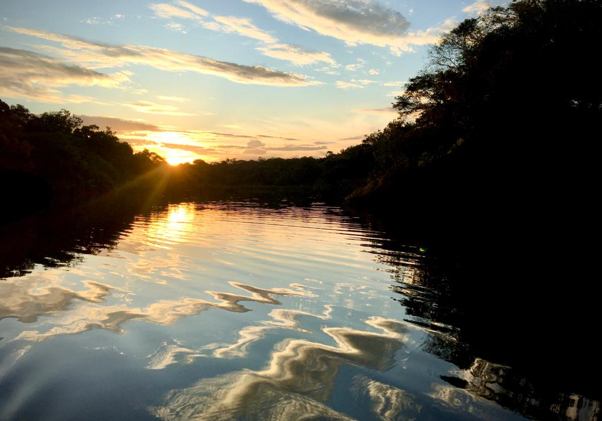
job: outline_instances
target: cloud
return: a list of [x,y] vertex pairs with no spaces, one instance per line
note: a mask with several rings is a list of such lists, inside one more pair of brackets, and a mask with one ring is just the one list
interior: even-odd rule
[[292,152],[301,151],[316,151],[323,150],[327,149],[326,146],[303,145],[285,145],[283,146],[271,147],[267,147],[266,150],[271,151],[294,151]]
[[121,72],[110,74],[105,74],[78,66],[65,64],[54,58],[33,52],[5,47],[0,47],[0,96],[15,98],[27,98],[40,101],[53,102],[70,102],[74,103],[87,102],[95,102],[93,98],[77,95],[64,96],[57,88],[73,85],[82,86],[99,86],[107,88],[120,88],[125,83],[130,82],[128,74]]
[[370,75],[379,75],[380,73],[380,71],[376,69],[370,69],[369,72]]
[[358,83],[362,85],[368,85],[372,84],[377,83],[377,82],[373,80],[363,79],[355,80],[357,79],[352,79],[352,81],[350,82],[357,83]]
[[165,101],[170,101],[182,103],[184,102],[188,102],[191,100],[187,98],[178,97],[174,96],[159,96],[156,98],[158,98]]
[[[274,37],[270,34],[254,25],[250,19],[231,16],[211,16],[212,22],[201,18],[198,14],[193,14],[170,4],[154,4],[150,6],[158,17],[170,19],[174,18],[191,19],[201,22],[202,26],[207,29],[227,33],[233,33],[263,42],[268,46],[256,48],[265,55],[277,59],[289,61],[299,66],[313,64],[319,62],[325,62],[336,66],[336,62],[327,52],[318,52],[308,51],[296,46],[278,43],[278,39]],[[170,29],[184,32],[181,24],[171,23],[166,26]],[[208,13],[204,11],[203,17],[209,17]],[[178,2],[182,5],[186,2]],[[189,6],[195,7],[187,3]]]
[[490,1],[486,0],[477,0],[476,2],[468,6],[461,10],[464,12],[471,15],[481,15],[491,7]]
[[352,110],[354,113],[359,114],[371,115],[392,114],[397,114],[398,112],[394,109],[391,107],[385,107],[387,108],[371,109],[356,109]]
[[194,13],[200,16],[208,16],[209,14],[208,12],[188,2],[184,1],[178,1],[178,4],[183,7],[188,9]]
[[171,22],[171,23],[166,24],[165,27],[170,30],[177,32],[181,32],[182,34],[186,34],[187,32],[184,27],[183,25],[176,23]]
[[101,128],[109,127],[117,133],[123,133],[139,131],[160,131],[161,129],[155,125],[143,122],[122,119],[111,117],[94,116],[78,115],[78,117],[82,119],[84,125],[96,125]]
[[364,135],[360,135],[362,136],[356,136],[339,139],[341,141],[350,141],[363,140],[366,136]]
[[115,14],[115,15],[108,19],[104,19],[100,17],[94,17],[86,19],[86,20],[82,22],[85,23],[89,25],[112,25],[117,21],[122,20],[126,17],[125,16],[121,14]]
[[261,41],[268,44],[277,42],[277,39],[273,37],[269,34],[253,25],[249,19],[245,18],[239,18],[232,16],[217,16],[213,18],[222,25],[221,27],[224,32],[234,32],[247,37]]
[[407,82],[408,81],[390,81],[392,82],[388,82],[384,83],[384,86],[391,87],[400,87],[404,86]]
[[[192,20],[198,22],[207,29],[228,33],[234,33],[267,43],[275,43],[278,41],[268,33],[253,25],[250,19],[231,16],[220,16],[210,17],[208,12],[190,3],[184,1],[180,1],[176,4],[183,7],[178,7],[174,5],[165,3],[148,5],[158,18],[171,19],[175,18]],[[208,21],[204,18],[210,18],[214,20]],[[172,23],[171,25],[181,25]]]
[[166,148],[182,150],[195,153],[200,155],[207,154],[213,154],[219,151],[212,148],[207,148],[199,145],[189,144],[162,143],[162,146]]
[[365,63],[363,60],[359,60],[358,59],[359,63],[347,65],[345,67],[346,70],[351,71],[356,71],[364,67]]
[[364,86],[360,84],[356,83],[341,81],[337,81],[336,83],[336,87],[342,89],[347,90],[351,88],[363,88]]
[[387,94],[387,97],[395,97],[402,96],[405,92],[405,90],[396,90],[398,91],[393,91]]
[[150,4],[149,6],[153,11],[157,17],[168,19],[174,18],[178,18],[194,20],[202,20],[197,13],[190,10],[186,10],[169,4]]
[[125,106],[132,108],[137,111],[143,113],[164,115],[179,116],[191,116],[196,114],[180,112],[177,107],[169,105],[163,105],[150,102],[146,101],[138,101],[140,102],[123,104]]
[[256,3],[263,6],[276,16],[280,20],[297,25],[304,29],[312,29],[321,34],[331,36],[342,40],[351,45],[367,43],[384,46],[390,44],[391,39],[405,34],[409,27],[409,22],[398,12],[371,0],[244,0],[249,3]]
[[279,71],[259,66],[251,66],[219,61],[206,57],[146,46],[136,45],[129,45],[119,46],[87,41],[76,37],[31,29],[11,27],[6,26],[5,29],[21,34],[59,43],[65,48],[54,50],[63,54],[66,58],[76,61],[80,64],[95,68],[121,67],[131,65],[147,65],[164,71],[177,72],[193,72],[221,77],[237,83],[276,86],[301,86],[320,85],[320,82],[310,80],[304,75]]
[[247,143],[247,147],[250,148],[261,148],[266,146],[264,143],[258,140],[252,140]]
[[402,14],[373,0],[243,0],[249,3],[255,3],[261,5],[267,9],[277,18],[285,22],[296,25],[306,30],[313,30],[323,35],[330,36],[341,40],[352,46],[360,44],[370,44],[382,47],[388,47],[396,54],[412,51],[412,45],[424,45],[436,42],[443,28],[433,28],[412,33],[408,31],[410,24]]
[[286,44],[274,44],[264,47],[256,48],[263,53],[263,55],[282,60],[286,60],[291,62],[298,66],[311,65],[320,62],[324,62],[334,66],[338,63],[331,57],[329,53],[323,52],[314,52],[305,50],[298,47]]

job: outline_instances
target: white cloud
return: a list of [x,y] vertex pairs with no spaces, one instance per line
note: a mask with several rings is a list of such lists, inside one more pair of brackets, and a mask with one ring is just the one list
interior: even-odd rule
[[405,92],[405,90],[400,90],[396,91],[393,91],[387,94],[387,97],[395,97],[403,95]]
[[121,14],[116,14],[111,17],[112,18],[106,19],[104,19],[100,17],[92,17],[85,20],[82,22],[90,25],[112,25],[117,21],[122,20],[126,17],[125,16]]
[[188,9],[194,13],[200,16],[208,16],[209,14],[208,12],[188,2],[184,1],[178,1],[178,4],[183,7]]
[[150,4],[149,6],[154,12],[157,17],[168,19],[175,18],[187,19],[194,20],[202,20],[197,13],[192,11],[183,9],[169,4],[161,3],[163,4]]
[[442,26],[415,32],[408,32],[410,24],[402,14],[373,0],[243,0],[249,3],[255,3],[261,5],[267,9],[277,18],[285,22],[296,25],[306,30],[313,30],[321,34],[339,39],[350,45],[367,44],[390,48],[392,52],[398,55],[404,52],[413,52],[412,46],[417,46],[435,43],[443,31],[450,29],[447,22]]
[[356,71],[363,67],[365,65],[357,63],[359,64],[353,64],[347,65],[345,66],[346,70],[351,71]]
[[137,45],[128,45],[120,46],[91,42],[71,36],[24,28],[8,27],[6,25],[5,29],[18,33],[60,43],[65,48],[53,50],[69,59],[87,67],[98,68],[121,67],[131,65],[147,65],[161,70],[175,72],[193,72],[221,77],[237,83],[276,86],[301,86],[318,85],[320,82],[310,80],[304,75],[279,71],[259,66],[250,66],[214,60],[210,58],[153,47]]
[[246,18],[239,18],[232,16],[215,16],[214,19],[221,24],[220,29],[225,32],[234,32],[247,37],[261,41],[268,44],[277,42],[277,40],[269,34],[252,24],[250,20]]
[[[193,13],[175,6],[168,4],[152,4],[151,7],[158,17],[169,19],[175,18],[196,20],[205,28],[211,30],[226,33],[233,33],[260,41],[267,46],[256,48],[264,55],[277,59],[289,61],[298,66],[313,64],[319,62],[325,62],[336,66],[336,61],[330,57],[330,53],[309,51],[295,46],[279,43],[277,39],[269,33],[255,26],[250,19],[231,16],[210,16],[208,12],[200,9],[203,13]],[[169,29],[182,31],[183,27],[179,24],[171,23],[168,26]],[[188,3],[180,1],[178,4],[182,6],[187,5],[188,10],[195,12],[194,6]],[[203,18],[214,19],[210,21]]]
[[326,67],[319,68],[314,70],[321,72],[331,75],[340,75],[340,73],[332,68],[333,67],[324,66]]
[[73,85],[82,86],[98,86],[108,88],[122,88],[124,84],[130,82],[128,74],[124,72],[105,74],[78,66],[63,63],[56,59],[48,56],[28,51],[4,47],[0,47],[0,96],[15,98],[26,98],[49,102],[70,102],[74,103],[89,102],[95,102],[94,98],[78,95],[65,96],[56,89]]
[[170,30],[177,32],[182,32],[180,33],[186,34],[187,32],[184,27],[183,25],[176,23],[171,22],[171,23],[166,24],[165,27]]
[[384,86],[390,87],[394,86],[395,87],[399,87],[403,86],[408,82],[404,81],[390,81],[392,82],[388,82],[384,83]]
[[132,108],[137,111],[143,113],[164,115],[179,116],[191,116],[196,114],[180,112],[177,107],[169,105],[163,105],[150,102],[146,101],[141,101],[134,103],[128,103],[123,105]]
[[356,80],[358,79],[352,79],[351,82],[356,83],[358,83],[364,85],[368,85],[373,84],[378,82],[375,81],[366,79],[362,79]]
[[356,83],[341,81],[337,81],[336,83],[336,87],[342,89],[347,90],[351,88],[363,88],[364,86],[360,84]]
[[462,9],[462,11],[468,14],[473,15],[481,15],[491,7],[490,1],[486,0],[477,0],[476,2]]
[[379,75],[380,73],[380,71],[376,69],[370,69],[369,72],[370,75]]
[[307,51],[297,47],[286,44],[275,44],[265,47],[260,47],[256,50],[262,51],[263,55],[278,59],[289,61],[299,66],[315,64],[315,63],[322,62],[327,63],[333,66],[337,65],[336,61],[327,52],[317,52]]

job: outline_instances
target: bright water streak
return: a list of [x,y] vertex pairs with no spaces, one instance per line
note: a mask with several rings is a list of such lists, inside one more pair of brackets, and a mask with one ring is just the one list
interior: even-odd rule
[[[437,334],[406,322],[405,308],[393,299],[391,270],[374,247],[388,240],[380,233],[367,230],[337,209],[324,207],[267,209],[247,204],[205,204],[185,203],[139,217],[122,233],[117,245],[96,255],[82,255],[67,267],[44,268],[38,265],[28,275],[0,280],[0,419],[89,420],[296,420],[523,419],[492,402],[445,382],[440,376],[470,377],[468,373],[422,349]],[[411,250],[407,262],[411,269]]]

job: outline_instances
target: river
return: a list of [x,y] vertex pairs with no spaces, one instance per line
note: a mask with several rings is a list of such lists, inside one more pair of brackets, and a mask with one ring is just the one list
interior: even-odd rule
[[85,210],[16,222],[2,231],[0,278],[0,420],[517,420],[526,419],[597,420],[601,407],[598,397],[545,386],[546,381],[499,360],[463,335],[465,312],[456,298],[448,264],[425,243],[391,236],[375,216],[321,203],[298,205],[283,200],[276,204],[250,201],[164,203],[140,209]]

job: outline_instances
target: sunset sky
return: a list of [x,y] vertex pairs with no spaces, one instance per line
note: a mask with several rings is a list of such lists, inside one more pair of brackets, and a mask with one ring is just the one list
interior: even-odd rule
[[197,0],[166,2],[154,1],[26,0],[0,0],[0,99],[10,104],[23,104],[34,113],[67,109],[88,123],[111,128],[138,150],[147,148],[167,158],[173,164],[201,159],[211,162],[227,158],[254,159],[261,157],[320,156],[360,142],[363,136],[383,127],[396,116],[390,104],[403,89],[403,84],[425,65],[429,45],[458,22],[481,11],[489,4],[482,0],[472,3],[459,0]]

